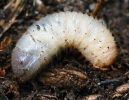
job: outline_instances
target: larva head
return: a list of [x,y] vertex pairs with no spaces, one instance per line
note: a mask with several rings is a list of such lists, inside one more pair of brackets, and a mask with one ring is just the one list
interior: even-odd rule
[[16,77],[19,77],[21,81],[24,81],[30,78],[31,78],[31,77],[34,72],[35,70],[36,72],[36,68],[34,71],[34,65],[35,67],[37,63],[37,67],[38,65],[37,60],[38,62],[39,57],[31,53],[22,51],[20,48],[16,47],[15,47],[12,53],[12,59],[11,57],[12,61],[12,67],[14,74],[15,72]]

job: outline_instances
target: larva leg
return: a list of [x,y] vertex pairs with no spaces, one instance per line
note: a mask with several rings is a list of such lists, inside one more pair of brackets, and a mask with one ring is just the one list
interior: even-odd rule
[[96,68],[100,68],[100,66],[97,66],[97,65],[100,60],[98,58],[93,64],[94,67]]

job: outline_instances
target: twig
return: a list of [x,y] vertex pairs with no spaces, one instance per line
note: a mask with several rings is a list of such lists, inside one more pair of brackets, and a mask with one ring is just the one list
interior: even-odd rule
[[[16,18],[22,10],[23,9],[26,2],[26,0],[11,0],[4,9],[1,13],[3,12],[3,13],[7,11],[8,11],[8,15],[1,18],[5,18],[4,17],[6,18],[1,20],[0,18],[0,39],[1,37],[5,31],[9,29],[10,26],[14,23]],[[4,13],[3,15],[5,15]]]
[[97,18],[100,13],[100,8],[101,10],[102,5],[105,0],[98,0],[98,2],[94,8],[91,14],[94,18]]

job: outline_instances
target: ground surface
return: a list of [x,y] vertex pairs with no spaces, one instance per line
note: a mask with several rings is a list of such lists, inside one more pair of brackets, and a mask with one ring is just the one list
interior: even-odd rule
[[[11,53],[17,41],[30,25],[43,16],[50,14],[54,12],[65,11],[80,11],[83,13],[89,12],[90,14],[93,9],[92,5],[93,7],[96,3],[96,0],[42,0],[43,2],[42,6],[38,6],[42,8],[40,8],[33,6],[33,1],[28,1],[23,9],[23,10],[18,16],[15,23],[6,31],[0,39],[1,44],[8,45],[0,50],[0,68],[1,72],[0,81],[0,100],[58,100],[88,100],[85,98],[91,98],[97,96],[101,100],[125,100],[129,99],[129,85],[127,85],[127,90],[123,92],[123,88],[120,93],[116,93],[116,89],[117,87],[127,83],[129,84],[129,73],[128,75],[129,67],[129,0],[108,0],[103,4],[103,8],[100,13],[99,18],[105,20],[107,27],[112,31],[117,43],[118,51],[118,55],[116,60],[110,68],[110,69],[106,71],[102,71],[97,69],[92,68],[92,65],[87,62],[85,64],[78,60],[75,54],[71,54],[74,52],[67,53],[67,55],[64,51],[61,55],[60,59],[56,58],[55,59],[52,64],[49,65],[49,70],[47,70],[32,80],[28,81],[24,83],[19,82],[15,77],[12,71],[11,66]],[[0,11],[8,4],[9,0],[5,2],[1,0],[0,7]],[[4,75],[3,69],[7,73]],[[90,97],[92,94],[96,94],[94,96]],[[4,42],[2,41],[7,40]]]

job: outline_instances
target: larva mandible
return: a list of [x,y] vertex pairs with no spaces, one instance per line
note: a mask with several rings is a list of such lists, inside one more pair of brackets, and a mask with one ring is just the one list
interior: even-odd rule
[[17,76],[23,80],[23,81],[31,78],[33,74],[35,74],[38,70],[42,68],[51,60],[52,56],[56,55],[59,52],[60,48],[66,48],[72,46],[78,49],[86,59],[92,63],[94,67],[103,68],[103,67],[111,65],[115,59],[117,54],[116,44],[114,40],[114,38],[109,30],[101,23],[96,19],[86,14],[79,13],[75,12],[59,12],[61,13],[57,13],[49,15],[41,19],[33,24],[23,35],[19,40],[16,45],[12,53],[12,68],[16,76]]

